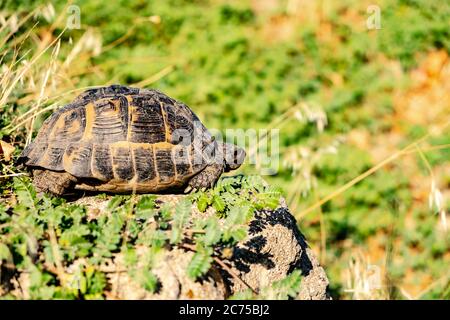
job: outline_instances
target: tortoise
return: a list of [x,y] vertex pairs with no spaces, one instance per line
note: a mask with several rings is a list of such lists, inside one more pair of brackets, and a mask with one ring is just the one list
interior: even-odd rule
[[33,175],[33,183],[38,192],[46,192],[56,195],[62,195],[80,190],[116,193],[132,193],[186,192],[213,187],[222,173],[239,168],[245,157],[245,151],[236,145],[216,140],[187,105],[169,97],[160,91],[152,89],[142,89],[119,85],[87,89],[72,102],[56,111],[44,122],[33,142],[25,148],[18,160],[30,169]]

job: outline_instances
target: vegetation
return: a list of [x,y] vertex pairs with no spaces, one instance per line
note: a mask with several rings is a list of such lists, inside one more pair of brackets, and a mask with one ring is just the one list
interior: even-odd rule
[[[187,269],[188,276],[195,280],[206,274],[213,263],[213,257],[221,257],[223,251],[246,237],[248,224],[256,209],[274,209],[279,205],[280,192],[264,186],[262,180],[255,177],[235,177],[221,180],[214,189],[190,195],[175,203],[156,204],[156,195],[131,196],[115,196],[109,201],[105,211],[93,217],[88,214],[86,207],[67,202],[63,199],[46,196],[38,196],[27,178],[14,178],[15,205],[11,207],[0,207],[0,257],[3,273],[29,273],[29,289],[24,293],[12,290],[0,293],[5,298],[58,299],[97,299],[112,295],[106,269],[115,255],[119,254],[124,257],[126,270],[131,279],[150,292],[157,292],[159,280],[152,272],[152,268],[160,257],[162,252],[176,245],[196,251]],[[261,297],[271,296],[280,298],[295,297],[298,293],[301,276],[299,272],[294,272],[286,278],[261,292]],[[193,202],[204,212],[211,205],[214,209],[214,214],[191,219]],[[204,204],[196,199],[217,199]],[[251,291],[242,293],[251,298],[255,298]],[[66,272],[68,266],[76,271],[70,273]],[[144,267],[137,264],[142,258]],[[138,253],[144,247],[144,253]],[[99,198],[106,197],[102,193]]]
[[[366,21],[371,14],[367,9],[373,2],[351,0],[337,1],[263,0],[259,1],[189,0],[103,2],[90,0],[72,2],[4,1],[0,3],[0,147],[1,168],[0,259],[32,269],[36,297],[80,297],[58,282],[58,272],[36,263],[32,254],[38,254],[40,263],[55,262],[51,241],[57,242],[65,261],[71,261],[81,254],[90,259],[82,275],[85,286],[83,297],[99,297],[105,278],[95,267],[114,250],[126,250],[128,241],[136,241],[144,222],[138,217],[161,217],[160,232],[143,241],[168,242],[177,246],[183,237],[187,203],[167,211],[154,209],[151,195],[134,203],[131,198],[115,197],[110,204],[111,216],[87,222],[84,209],[49,197],[36,198],[23,170],[14,166],[14,159],[33,137],[44,119],[55,109],[71,100],[86,87],[118,83],[157,88],[191,106],[208,128],[280,129],[280,162],[275,175],[263,177],[272,185],[281,187],[290,208],[328,274],[333,298],[432,299],[450,297],[450,236],[445,223],[450,205],[449,125],[450,39],[448,24],[450,3],[436,0],[378,0],[381,16],[381,29],[367,30]],[[192,199],[201,211],[212,205],[229,222],[228,229],[218,231],[215,218],[197,226],[209,231],[196,239],[196,254],[188,272],[195,278],[208,268],[217,242],[231,243],[243,235],[246,215],[229,206],[231,198],[224,198],[220,186],[213,191],[195,194]],[[124,240],[114,236],[124,228],[125,220],[129,221],[137,237]],[[149,271],[136,276],[152,291],[157,281]],[[66,28],[74,16],[78,6],[80,14],[80,29]],[[247,175],[260,174],[258,167],[248,164],[241,171]],[[299,279],[287,279],[280,297],[286,297],[287,287]],[[270,197],[251,204],[270,205]],[[124,219],[125,212],[134,212],[134,218]],[[366,285],[374,279],[380,280],[379,286]],[[166,232],[164,223],[171,223],[170,232]],[[33,247],[37,240],[43,246]]]

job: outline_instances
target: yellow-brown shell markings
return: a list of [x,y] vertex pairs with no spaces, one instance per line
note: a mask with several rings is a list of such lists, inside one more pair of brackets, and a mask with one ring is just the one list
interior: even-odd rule
[[153,192],[174,186],[181,186],[191,177],[203,169],[205,165],[193,165],[193,146],[184,146],[171,140],[175,129],[184,129],[193,136],[193,121],[198,120],[189,108],[157,91],[145,90],[137,92],[135,88],[124,94],[111,93],[110,87],[85,92],[72,103],[54,113],[44,124],[34,142],[23,153],[27,165],[57,171],[65,171],[78,178],[83,178],[75,188],[87,190]]

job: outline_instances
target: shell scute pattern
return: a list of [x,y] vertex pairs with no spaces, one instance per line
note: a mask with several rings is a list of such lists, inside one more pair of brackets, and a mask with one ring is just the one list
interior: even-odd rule
[[152,180],[156,178],[155,165],[154,160],[148,162],[148,159],[154,159],[153,148],[145,148],[142,147],[134,149],[134,154],[135,166],[137,177],[137,183],[145,183]]
[[132,163],[133,163],[132,158],[132,154],[129,146],[120,146],[111,148],[112,150],[112,164],[114,176],[118,179],[125,181],[131,180],[134,176],[135,172]]
[[126,140],[126,131],[127,123],[123,115],[122,109],[118,100],[113,100],[110,98],[98,100],[93,103],[91,103],[86,106],[87,122],[84,133],[83,141],[91,141],[99,143],[109,143]]
[[166,129],[164,125],[164,121],[163,112],[159,103],[151,96],[138,96],[132,98],[131,115],[131,134],[129,140],[131,142],[144,143],[148,143],[152,144],[166,141]]
[[110,148],[108,144],[94,144],[92,159],[92,176],[102,181],[108,181],[114,178],[114,173],[112,167],[111,161],[112,157]]
[[172,158],[172,149],[164,149],[155,149],[155,156],[158,174],[160,183],[165,184],[173,182],[175,178],[175,171],[174,162]]
[[91,163],[92,155],[92,151],[93,147],[91,143],[87,143],[77,142],[79,143],[70,144],[65,150],[63,161],[63,166],[64,170],[70,173],[75,176],[80,177],[92,177]]
[[193,171],[190,154],[189,155],[189,151],[190,150],[185,147],[181,146],[176,146],[178,147],[173,148],[173,159],[177,159],[176,164],[175,162],[177,176],[178,175],[183,176],[188,174]]
[[[65,171],[77,178],[95,179],[105,185],[104,189],[120,189],[149,190],[166,185],[181,185],[194,175],[202,170],[207,164],[193,164],[194,121],[199,120],[188,107],[156,90],[139,89],[120,86],[110,86],[101,88],[89,89],[76,98],[74,102],[60,109],[45,121],[34,142],[24,150],[22,157],[26,159],[26,165],[57,171]],[[174,133],[181,129],[182,139]],[[200,145],[208,143],[200,141]],[[211,140],[210,135],[205,140]],[[186,137],[190,139],[186,144]]]

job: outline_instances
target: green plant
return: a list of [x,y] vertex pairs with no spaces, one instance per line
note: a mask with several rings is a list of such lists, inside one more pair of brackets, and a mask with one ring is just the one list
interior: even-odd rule
[[[166,204],[158,208],[154,205],[156,197],[151,195],[135,196],[114,196],[109,200],[104,212],[90,218],[85,207],[68,203],[61,199],[37,194],[28,178],[14,178],[14,187],[18,202],[12,207],[1,207],[0,226],[0,266],[16,273],[29,272],[31,276],[28,295],[35,299],[63,298],[68,299],[96,299],[105,297],[105,291],[108,283],[106,266],[120,254],[123,258],[129,276],[149,292],[158,291],[159,279],[152,271],[161,253],[171,247],[178,247],[195,251],[187,270],[187,275],[194,279],[201,277],[207,273],[215,259],[221,256],[221,250],[232,247],[236,242],[246,237],[248,223],[257,209],[272,209],[278,205],[280,193],[264,185],[263,181],[254,177],[223,178],[215,188],[183,198],[174,205]],[[204,212],[199,216],[192,216],[192,205],[200,206],[197,200],[205,197],[225,204],[208,215]],[[208,207],[215,208],[214,202],[210,201]],[[68,274],[67,268],[76,270]],[[10,292],[6,297],[15,297]],[[142,254],[139,248],[146,248]]]

